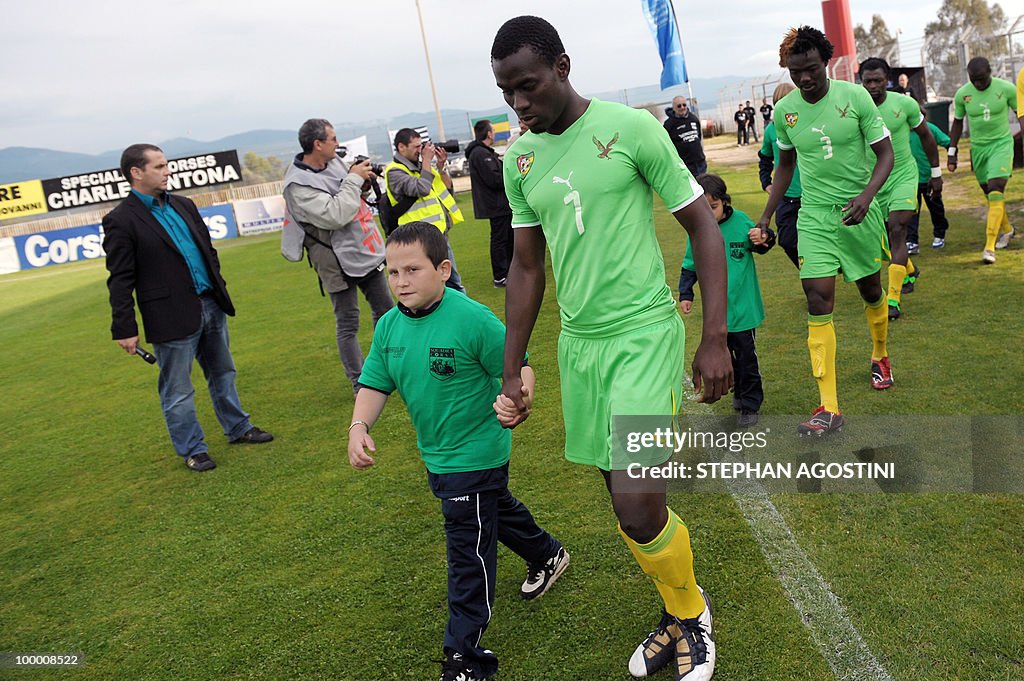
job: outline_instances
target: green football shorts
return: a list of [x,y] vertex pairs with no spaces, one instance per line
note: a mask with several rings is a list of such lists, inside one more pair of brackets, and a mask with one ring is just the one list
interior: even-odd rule
[[671,427],[679,411],[684,371],[685,330],[681,319],[676,313],[666,320],[608,338],[583,338],[561,334],[558,341],[558,355],[566,442],[564,455],[571,462],[595,466],[603,470],[624,469],[632,462],[646,466],[659,465],[667,460],[668,454],[644,452],[624,460],[621,454],[612,458],[616,439],[613,435],[613,421],[623,421],[615,417],[644,416],[664,416],[664,427]]
[[874,200],[882,208],[883,222],[893,211],[917,211],[918,170],[915,164],[910,164],[898,169],[894,169]]
[[989,179],[1008,178],[1012,176],[1013,154],[1013,140],[1010,136],[993,143],[972,143],[971,150],[971,158],[972,168],[979,184],[985,184]]
[[818,206],[802,204],[797,221],[800,267],[800,277],[804,279],[833,277],[842,269],[844,280],[851,283],[880,271],[882,254],[886,249],[887,243],[883,210],[876,199],[861,224],[849,226],[842,224],[842,205]]

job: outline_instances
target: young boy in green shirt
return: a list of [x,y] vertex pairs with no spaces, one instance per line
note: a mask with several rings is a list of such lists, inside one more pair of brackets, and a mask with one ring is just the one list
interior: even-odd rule
[[[397,228],[388,238],[386,250],[388,282],[399,304],[380,318],[359,381],[360,386],[349,429],[348,454],[352,467],[365,470],[376,462],[366,451],[377,452],[369,432],[391,393],[397,390],[406,402],[417,434],[417,445],[426,466],[431,490],[441,501],[447,544],[449,618],[444,637],[444,659],[441,681],[477,681],[494,675],[499,663],[494,653],[480,645],[494,603],[497,545],[499,540],[526,561],[529,570],[520,595],[528,600],[542,596],[567,567],[570,557],[558,541],[537,525],[529,511],[508,489],[508,466],[511,448],[511,421],[494,397],[500,393],[506,328],[487,307],[444,285],[452,272],[445,237],[429,222],[412,222]],[[535,375],[524,359],[522,373],[524,402],[532,402]]]
[[[727,256],[728,284],[727,342],[732,358],[734,377],[734,391],[733,406],[739,412],[737,423],[741,428],[756,425],[764,396],[755,345],[755,332],[765,315],[755,264],[750,253],[767,253],[775,244],[777,235],[770,229],[763,233],[746,214],[732,207],[726,184],[718,175],[704,174],[697,178],[720,226]],[[679,304],[684,315],[691,312],[694,295],[693,288],[698,279],[692,247],[688,244],[681,271],[679,286]]]

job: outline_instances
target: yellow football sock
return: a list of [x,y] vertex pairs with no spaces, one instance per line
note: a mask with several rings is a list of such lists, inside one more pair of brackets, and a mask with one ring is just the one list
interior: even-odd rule
[[899,304],[901,299],[901,290],[905,277],[907,276],[908,268],[902,265],[890,264],[888,268],[888,299]]
[[998,237],[1000,231],[1000,227],[1005,217],[1005,203],[1003,193],[993,191],[988,194],[988,212],[986,226],[986,241],[985,250],[991,251],[995,251],[995,243]]
[[828,412],[839,413],[836,380],[835,360],[836,356],[836,337],[832,314],[825,315],[808,315],[808,346],[810,354],[812,372],[817,382],[822,405]]
[[671,614],[682,619],[698,617],[705,609],[705,602],[698,589],[693,569],[693,557],[688,529],[670,508],[668,510],[668,521],[657,537],[648,544],[639,544],[630,538],[619,528],[620,533],[641,568],[654,582],[665,604],[665,609]]
[[877,360],[888,356],[887,347],[888,314],[885,295],[874,303],[865,303],[865,313],[869,326],[870,334],[873,342],[872,359]]
[[1002,220],[1000,226],[1000,234],[1008,233],[1013,231],[1013,229],[1009,222],[1007,213],[1005,210],[1005,203],[1004,208]]
[[917,269],[915,265],[913,264],[912,260],[908,255],[906,269],[908,274],[912,276],[916,273]]

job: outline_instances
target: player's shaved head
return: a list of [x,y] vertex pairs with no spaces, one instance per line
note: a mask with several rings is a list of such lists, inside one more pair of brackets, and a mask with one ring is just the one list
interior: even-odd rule
[[969,75],[980,75],[991,71],[991,67],[987,58],[983,57],[975,57],[968,62],[967,69]]
[[986,90],[992,82],[991,67],[989,61],[983,57],[975,57],[968,62],[967,69],[969,80],[978,90]]
[[491,61],[505,59],[525,47],[535,52],[547,66],[553,66],[560,55],[565,53],[564,47],[556,29],[544,19],[533,16],[521,16],[509,20],[500,27],[494,39],[491,50]]

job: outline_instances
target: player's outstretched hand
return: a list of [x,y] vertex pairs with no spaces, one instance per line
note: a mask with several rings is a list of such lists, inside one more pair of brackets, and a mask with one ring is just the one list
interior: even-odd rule
[[366,453],[367,449],[372,452],[376,451],[375,443],[369,434],[359,429],[359,432],[350,432],[348,451],[349,462],[354,468],[362,470],[374,465],[376,461]]
[[[501,393],[495,401],[494,407],[502,426],[510,429],[515,427],[528,418],[532,401],[532,396],[522,383],[522,377],[504,378]],[[499,403],[506,414],[510,414],[508,419],[502,419],[503,412],[499,411]]]
[[947,168],[950,173],[955,173],[958,165],[957,156],[955,154],[947,156]]
[[928,192],[931,197],[940,197],[943,187],[943,181],[941,177],[934,177],[929,179],[928,186]]
[[864,196],[864,194],[861,194],[851,199],[842,210],[844,216],[842,220],[843,224],[850,226],[860,224],[866,215],[871,205],[871,199]]
[[733,373],[730,353],[723,338],[723,342],[710,344],[704,342],[700,344],[695,354],[692,366],[693,386],[698,402],[707,403],[715,402],[728,393],[733,384]]

